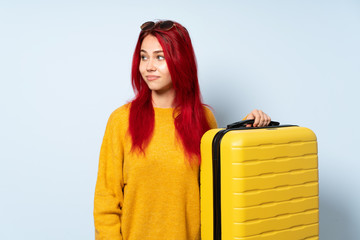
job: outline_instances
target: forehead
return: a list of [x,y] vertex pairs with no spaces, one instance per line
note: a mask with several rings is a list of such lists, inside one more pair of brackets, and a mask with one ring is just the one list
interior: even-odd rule
[[141,50],[144,50],[149,53],[152,52],[156,51],[163,50],[159,42],[156,37],[152,35],[147,35],[142,42],[141,46]]

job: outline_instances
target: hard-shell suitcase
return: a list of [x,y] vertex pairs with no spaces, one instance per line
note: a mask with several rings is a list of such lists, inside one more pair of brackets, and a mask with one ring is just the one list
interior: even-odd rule
[[212,129],[205,133],[201,141],[201,153],[202,161],[200,169],[201,209],[201,240],[298,240],[302,239],[311,240],[318,239],[319,230],[318,225],[319,219],[317,147],[316,136],[310,129],[292,125],[280,125],[276,122],[272,122],[268,127],[261,128],[243,127],[252,121],[247,120],[228,125],[227,129]]

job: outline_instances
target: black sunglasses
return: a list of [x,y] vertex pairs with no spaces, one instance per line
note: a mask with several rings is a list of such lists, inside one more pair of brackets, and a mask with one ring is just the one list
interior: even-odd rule
[[149,31],[153,29],[157,28],[161,30],[167,31],[171,29],[171,28],[175,26],[176,27],[175,23],[173,21],[167,20],[168,21],[163,21],[155,23],[156,22],[150,21],[146,22],[142,24],[140,28],[141,28],[142,31]]

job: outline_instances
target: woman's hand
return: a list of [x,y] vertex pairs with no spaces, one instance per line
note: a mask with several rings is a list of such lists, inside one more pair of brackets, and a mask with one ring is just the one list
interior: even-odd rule
[[[246,120],[250,119],[254,119],[253,127],[264,127],[270,124],[271,118],[266,114],[263,111],[255,109],[250,113],[247,115]],[[246,127],[251,127],[251,124],[247,124]]]

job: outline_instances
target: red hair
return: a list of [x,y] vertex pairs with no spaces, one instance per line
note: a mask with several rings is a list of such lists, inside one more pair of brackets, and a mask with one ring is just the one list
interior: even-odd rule
[[151,30],[147,31],[141,31],[134,52],[132,66],[132,74],[131,78],[134,91],[136,95],[131,104],[129,120],[129,130],[132,140],[132,151],[137,149],[144,153],[144,151],[151,138],[154,127],[154,111],[152,103],[151,92],[141,75],[139,71],[140,57],[140,50],[142,42],[147,35],[152,35],[156,37],[163,49],[166,62],[170,73],[175,94],[174,104],[175,106],[174,116],[175,118],[174,122],[176,133],[182,144],[186,155],[191,163],[194,155],[198,158],[200,164],[200,141],[202,136],[210,127],[205,114],[204,104],[202,103],[200,90],[198,81],[196,60],[195,55],[189,34],[185,27],[176,22],[174,26],[169,30],[162,30],[157,27],[161,21],[156,23],[155,27]]

